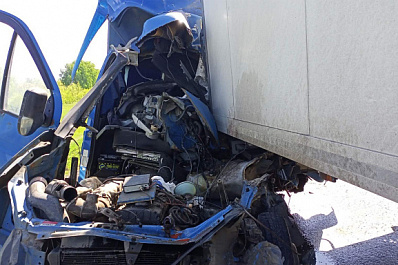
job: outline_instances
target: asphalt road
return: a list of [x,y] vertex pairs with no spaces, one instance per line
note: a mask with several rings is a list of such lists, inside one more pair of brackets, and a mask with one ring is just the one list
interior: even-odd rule
[[381,264],[385,265],[398,264],[398,204],[379,196],[342,181],[338,180],[337,183],[326,182],[326,184],[313,181],[309,181],[305,187],[304,192],[285,197],[292,213],[301,229],[317,250],[317,265],[349,265],[362,264],[366,265]]

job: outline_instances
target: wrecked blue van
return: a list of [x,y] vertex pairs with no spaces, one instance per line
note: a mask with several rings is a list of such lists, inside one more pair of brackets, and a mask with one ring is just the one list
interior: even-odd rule
[[[2,76],[0,122],[4,130],[0,133],[1,147],[0,193],[2,205],[0,209],[0,264],[270,264],[316,264],[313,246],[305,239],[291,215],[280,191],[300,192],[309,178],[317,178],[317,172],[250,144],[218,132],[209,101],[211,90],[208,84],[206,54],[206,35],[203,25],[201,1],[188,0],[130,1],[100,0],[74,68],[74,73],[92,38],[105,21],[109,22],[108,43],[109,51],[95,85],[59,123],[62,106],[58,87],[32,34],[22,20],[0,10],[0,24],[11,29]],[[27,50],[43,84],[29,86],[21,93],[13,92],[10,76],[13,72],[17,41]],[[71,172],[65,172],[69,148],[75,130],[82,126],[86,128],[80,157],[72,159]],[[20,95],[12,110],[8,101],[12,92]]]

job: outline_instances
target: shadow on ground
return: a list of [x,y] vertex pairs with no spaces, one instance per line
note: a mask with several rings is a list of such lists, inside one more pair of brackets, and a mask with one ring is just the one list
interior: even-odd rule
[[[325,215],[326,214],[319,214],[315,215],[308,219],[305,219],[297,213],[293,214],[296,221],[299,226],[303,231],[308,240],[313,244],[315,250],[319,250],[321,240],[326,240],[322,238],[323,230],[334,226],[338,224],[338,220],[333,209],[329,214]],[[331,244],[331,248],[335,249],[334,248],[333,243],[327,240]]]
[[392,233],[361,242],[339,248],[335,248],[332,241],[322,237],[323,235],[323,230],[331,227],[337,225],[338,221],[333,210],[332,212],[326,215],[322,214],[315,215],[306,220],[297,213],[293,215],[300,227],[305,233],[306,236],[314,246],[316,250],[319,250],[320,245],[322,240],[328,242],[332,250],[328,251],[317,251],[323,256],[328,258],[329,262],[319,262],[318,264],[348,265],[357,264],[365,265],[384,264],[398,264],[398,230],[396,227],[392,227]]

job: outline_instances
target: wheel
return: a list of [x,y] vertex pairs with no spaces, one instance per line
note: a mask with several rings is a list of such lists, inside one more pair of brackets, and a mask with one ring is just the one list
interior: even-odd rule
[[[286,265],[299,265],[299,260],[295,246],[292,244],[288,228],[284,218],[276,213],[274,212],[264,212],[258,215],[258,220],[266,227],[259,226],[262,231],[265,240],[279,247],[285,260],[284,263]],[[264,228],[267,227],[268,229]]]

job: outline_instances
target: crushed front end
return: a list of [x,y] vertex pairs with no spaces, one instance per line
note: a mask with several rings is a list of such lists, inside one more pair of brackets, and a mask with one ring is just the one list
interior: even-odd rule
[[[218,132],[209,104],[210,90],[207,84],[205,55],[201,49],[201,17],[181,10],[159,14],[130,0],[119,12],[112,1],[100,1],[103,5],[97,10],[114,7],[110,23],[122,31],[134,15],[141,14],[140,34],[130,37],[120,45],[113,45],[96,85],[68,114],[55,132],[26,151],[24,158],[7,169],[4,174],[10,176],[8,187],[11,200],[14,229],[1,249],[0,264],[316,264],[313,248],[302,235],[289,212],[281,191],[300,192],[309,178],[318,174],[295,163],[250,144]],[[74,131],[79,125],[87,128],[81,159],[81,174],[79,179],[73,174],[65,174],[66,159]]]

